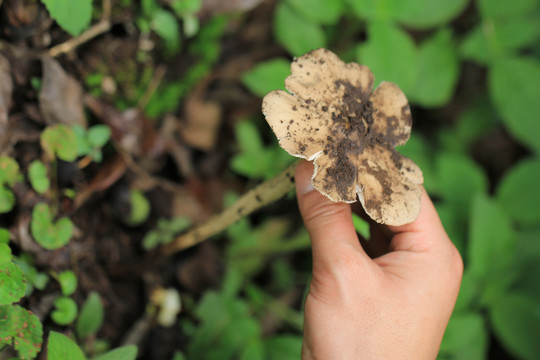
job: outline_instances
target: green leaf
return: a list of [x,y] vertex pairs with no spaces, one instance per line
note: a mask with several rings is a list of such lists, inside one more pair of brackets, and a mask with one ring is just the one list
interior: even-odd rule
[[103,323],[104,317],[104,311],[101,299],[98,293],[92,291],[88,296],[85,302],[82,307],[76,326],[76,330],[79,338],[84,339],[90,335],[96,333],[101,327]]
[[167,244],[171,242],[177,234],[187,229],[191,224],[190,219],[182,217],[177,217],[169,220],[161,219],[158,221],[157,228],[147,233],[143,240],[142,246],[145,250],[149,250],[154,248],[161,244]]
[[4,228],[0,228],[0,244],[8,244],[10,239],[10,234],[9,230],[8,230]]
[[267,358],[271,360],[295,360],[301,358],[302,338],[301,336],[289,335],[281,335],[268,339],[264,341],[265,348],[266,350]]
[[71,271],[69,270],[61,272],[58,276],[58,280],[60,284],[63,296],[68,296],[72,295],[75,291],[77,287],[78,281],[77,276]]
[[438,187],[435,166],[433,157],[434,151],[423,136],[413,133],[406,144],[397,148],[398,151],[405,156],[411,159],[422,169],[424,180],[424,186],[428,192],[435,192]]
[[468,254],[468,268],[471,274],[478,282],[482,290],[482,303],[489,303],[501,296],[507,289],[515,277],[516,237],[509,217],[493,200],[481,195],[474,198],[471,215],[471,219]]
[[481,64],[487,64],[491,62],[492,58],[491,56],[493,51],[490,47],[486,38],[482,24],[479,24],[468,33],[465,37],[460,46],[460,54],[463,58],[467,59],[472,60]]
[[6,184],[7,186],[12,187],[21,178],[19,165],[16,160],[10,157],[6,156],[0,156],[0,185]]
[[54,302],[55,310],[51,313],[51,317],[54,322],[60,325],[68,325],[72,323],[76,318],[78,309],[77,305],[73,299],[69,297],[58,297]]
[[180,29],[176,17],[170,12],[166,10],[159,8],[153,14],[151,22],[151,26],[155,33],[159,36],[164,40],[167,52],[171,55],[175,54],[180,48]]
[[96,148],[100,148],[104,146],[109,140],[111,135],[111,131],[109,127],[105,125],[95,125],[90,128],[87,133],[88,142],[92,147]]
[[131,212],[129,220],[129,225],[136,226],[142,224],[148,217],[150,213],[151,206],[149,201],[141,191],[137,190],[133,190],[130,194]]
[[397,0],[399,3],[399,12],[396,12],[396,19],[409,27],[420,29],[425,29],[449,23],[451,21],[464,11],[470,0],[440,0],[436,1],[428,0]]
[[444,105],[449,101],[454,92],[460,67],[451,31],[445,28],[440,30],[433,36],[422,43],[418,53],[418,72],[414,90],[410,95],[411,100],[425,107],[432,107]]
[[312,50],[326,46],[326,38],[324,32],[317,24],[312,22],[296,13],[286,2],[282,1],[277,6],[274,21],[274,29],[276,38],[292,55],[299,56]]
[[42,162],[38,160],[34,160],[30,165],[28,171],[28,176],[31,184],[34,190],[40,194],[44,194],[50,187],[50,183],[47,172],[47,168],[45,166]]
[[0,213],[6,213],[10,212],[13,208],[16,200],[14,195],[12,191],[8,189],[3,185],[0,185]]
[[468,33],[463,41],[460,49],[461,55],[467,59],[473,60],[482,64],[490,64],[499,59],[515,53],[522,48],[536,43],[540,35],[540,17],[536,14],[532,14],[525,17],[521,17],[495,20],[485,20]]
[[53,223],[52,214],[50,209],[46,203],[39,203],[34,208],[32,212],[31,228],[31,232],[36,242],[46,249],[50,250],[54,250],[62,247],[68,243],[72,235],[73,229],[73,225],[70,219],[65,217],[60,219],[55,223]]
[[[14,347],[18,353],[18,358],[23,360],[35,358],[41,349],[43,331],[41,323],[37,317],[29,311],[17,305],[5,305],[0,307],[0,349],[5,345],[9,345]],[[48,358],[52,360],[54,358]]]
[[290,68],[290,63],[288,60],[281,58],[277,58],[260,63],[242,75],[242,82],[250,91],[259,96],[262,97],[273,90],[280,89],[284,89],[284,79],[291,73]]
[[42,0],[50,14],[50,15],[58,24],[62,28],[73,36],[77,36],[78,35],[89,26],[91,20],[92,10],[92,0],[79,0],[75,1],[71,0]]
[[135,360],[137,356],[138,351],[137,346],[133,345],[127,345],[129,346],[124,346],[110,351],[100,356],[94,358],[91,360]]
[[517,222],[522,225],[527,225],[540,224],[540,191],[538,191],[538,184],[540,184],[540,159],[529,159],[521,162],[509,171],[505,176],[499,185],[497,191],[497,198],[500,203],[513,218]]
[[540,103],[537,98],[540,91],[540,63],[535,60],[527,58],[513,58],[511,59],[501,59],[495,62],[490,70],[489,77],[489,89],[491,97],[502,117],[505,124],[509,130],[515,137],[526,145],[540,153],[540,123],[537,116],[540,112]]
[[493,329],[497,337],[505,347],[509,351],[518,358],[531,360],[538,359],[538,354],[540,354],[540,343],[538,340],[538,334],[540,334],[540,303],[525,295],[517,293],[512,293],[501,297],[494,302],[490,308],[490,317]]
[[376,79],[375,84],[385,81],[395,82],[403,91],[406,95],[413,94],[418,71],[418,56],[416,47],[411,37],[400,28],[390,23],[384,22],[374,22],[369,25],[367,30],[368,36],[368,41],[359,47],[357,56],[359,62],[368,66],[374,74]]
[[299,14],[310,21],[323,24],[334,24],[342,14],[344,7],[343,0],[334,0],[330,1],[326,0],[286,0],[289,5]]
[[72,340],[66,336],[60,333],[53,331],[51,331],[49,335],[48,344],[47,346],[48,350],[48,359],[53,360],[67,359],[72,360],[87,360],[82,351],[76,343]]
[[355,229],[364,239],[369,240],[370,238],[370,224],[366,221],[356,214],[353,213],[352,216],[353,224]]
[[41,146],[50,159],[54,159],[56,156],[61,159],[68,162],[74,161],[77,157],[78,152],[77,141],[77,137],[74,131],[68,126],[62,124],[58,124],[46,128],[41,135]]
[[199,11],[202,5],[202,0],[173,0],[170,5],[173,10],[174,10],[178,17],[182,17],[187,14],[191,14],[195,13]]
[[463,155],[442,153],[437,160],[437,167],[439,191],[445,203],[449,205],[455,216],[453,218],[458,222],[454,224],[464,232],[460,235],[465,235],[466,228],[470,212],[471,204],[475,196],[479,194],[486,194],[488,189],[488,181],[482,169],[469,158]]
[[398,17],[400,11],[403,11],[403,7],[402,0],[348,0],[349,4],[358,17],[372,21],[381,21],[379,20],[387,21],[395,19]]
[[450,319],[440,346],[440,355],[451,355],[453,359],[468,360],[486,359],[488,350],[488,332],[484,323],[483,317],[479,314],[473,313],[454,313]]
[[19,301],[25,294],[27,282],[23,272],[11,259],[11,250],[7,244],[0,244],[0,305],[7,305]]
[[538,0],[521,0],[514,3],[504,0],[477,0],[478,6],[482,17],[491,19],[504,18],[519,17],[530,13],[538,9]]

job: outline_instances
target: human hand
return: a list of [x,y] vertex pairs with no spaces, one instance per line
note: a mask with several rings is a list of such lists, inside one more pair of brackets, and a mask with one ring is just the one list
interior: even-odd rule
[[310,180],[314,168],[311,163],[304,162],[298,165],[296,176],[297,195],[301,214],[312,241],[313,275],[305,304],[305,315],[302,359],[378,359],[435,359],[439,350],[440,343],[457,298],[463,269],[460,255],[443,228],[435,209],[427,194],[423,191],[420,215],[414,223],[396,227],[372,224],[370,246],[384,244],[385,237],[388,245],[387,253],[372,259],[366,252],[359,240],[353,225],[350,205],[331,201],[312,188]]

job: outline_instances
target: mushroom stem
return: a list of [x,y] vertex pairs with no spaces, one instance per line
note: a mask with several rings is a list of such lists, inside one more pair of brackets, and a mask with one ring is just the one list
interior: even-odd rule
[[233,204],[225,209],[220,213],[212,217],[204,223],[177,237],[169,244],[162,248],[162,252],[165,256],[169,256],[177,252],[202,242],[212,236],[224,230],[239,220],[249,215],[253,212],[281,198],[289,192],[294,190],[294,176],[296,167],[299,162],[295,162],[278,175],[271,179],[262,183],[242,196]]

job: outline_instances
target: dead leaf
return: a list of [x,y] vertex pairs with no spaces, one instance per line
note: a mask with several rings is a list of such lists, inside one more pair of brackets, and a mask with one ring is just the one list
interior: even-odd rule
[[42,72],[43,70],[42,83],[39,98],[39,104],[42,112],[48,124],[52,124],[61,123],[69,125],[78,125],[86,127],[87,123],[83,106],[83,91],[81,86],[73,77],[66,73],[57,61],[52,58],[47,56],[42,56]]
[[10,64],[6,57],[0,54],[0,143],[3,147],[5,143],[8,132],[8,120],[9,108],[11,104],[12,99],[13,83],[11,75],[11,69]]
[[221,121],[221,107],[217,102],[209,101],[205,101],[202,97],[203,90],[195,91],[186,101],[185,106],[185,123],[179,123],[179,133],[183,140],[189,145],[197,149],[205,151],[210,151],[215,147],[218,136],[218,132]]

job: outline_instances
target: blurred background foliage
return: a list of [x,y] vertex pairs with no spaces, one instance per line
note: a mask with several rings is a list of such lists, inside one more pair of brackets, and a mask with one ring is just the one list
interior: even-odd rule
[[[0,233],[0,287],[0,321],[0,359],[9,358],[12,345],[21,358],[34,358],[40,350],[33,345],[48,341],[49,359],[59,359],[64,348],[70,359],[140,359],[299,359],[302,324],[302,299],[308,286],[310,269],[309,238],[300,223],[292,196],[234,225],[219,237],[219,245],[205,244],[180,255],[166,266],[147,271],[132,298],[104,297],[85,283],[85,271],[73,264],[58,265],[22,245],[13,215],[32,203],[26,224],[35,242],[47,250],[97,245],[85,241],[85,233],[93,228],[62,207],[62,203],[82,204],[95,192],[60,183],[59,170],[74,162],[82,172],[96,173],[119,152],[130,130],[107,120],[110,113],[128,123],[132,109],[138,109],[161,134],[169,134],[167,118],[179,116],[180,145],[187,147],[189,162],[175,160],[183,175],[170,175],[171,157],[148,170],[185,187],[179,211],[162,212],[153,192],[133,180],[145,175],[136,167],[106,194],[125,205],[106,205],[132,250],[124,260],[139,266],[154,247],[165,244],[201,218],[234,201],[238,193],[282,171],[293,159],[281,149],[260,113],[260,101],[267,92],[282,87],[293,57],[323,46],[347,60],[368,65],[375,75],[375,86],[383,80],[397,83],[410,100],[414,124],[411,140],[399,150],[423,168],[426,188],[435,202],[445,228],[463,256],[465,269],[461,291],[441,346],[439,359],[540,359],[540,39],[540,0],[252,0],[240,2],[193,0],[90,1],[69,2],[42,0],[48,18],[55,20],[51,38],[64,40],[81,35],[108,10],[112,26],[109,37],[90,40],[97,46],[81,48],[79,56],[65,58],[63,64],[82,85],[85,93],[109,106],[84,101],[93,114],[92,127],[46,123],[36,144],[46,156],[27,156],[20,147],[0,157],[0,211],[4,228]],[[136,306],[120,327],[103,315],[114,313],[114,301]],[[40,48],[25,35],[8,33],[9,23],[2,28],[2,40],[21,47]],[[10,20],[14,9],[24,12],[32,2],[0,0],[2,15]],[[45,75],[33,74],[24,91],[36,93],[49,86]],[[27,190],[46,202],[22,202],[16,187],[27,180]],[[112,41],[131,55],[116,60],[105,43]],[[213,198],[187,212],[192,192],[200,201],[206,191]],[[358,232],[366,237],[366,224],[355,217]],[[19,346],[22,333],[32,340]],[[143,131],[142,142],[154,133]],[[104,275],[113,282],[118,273]],[[37,95],[24,95],[35,103]],[[98,216],[90,209],[84,216]],[[144,156],[132,156],[144,164]],[[22,309],[30,308],[39,318]]]

